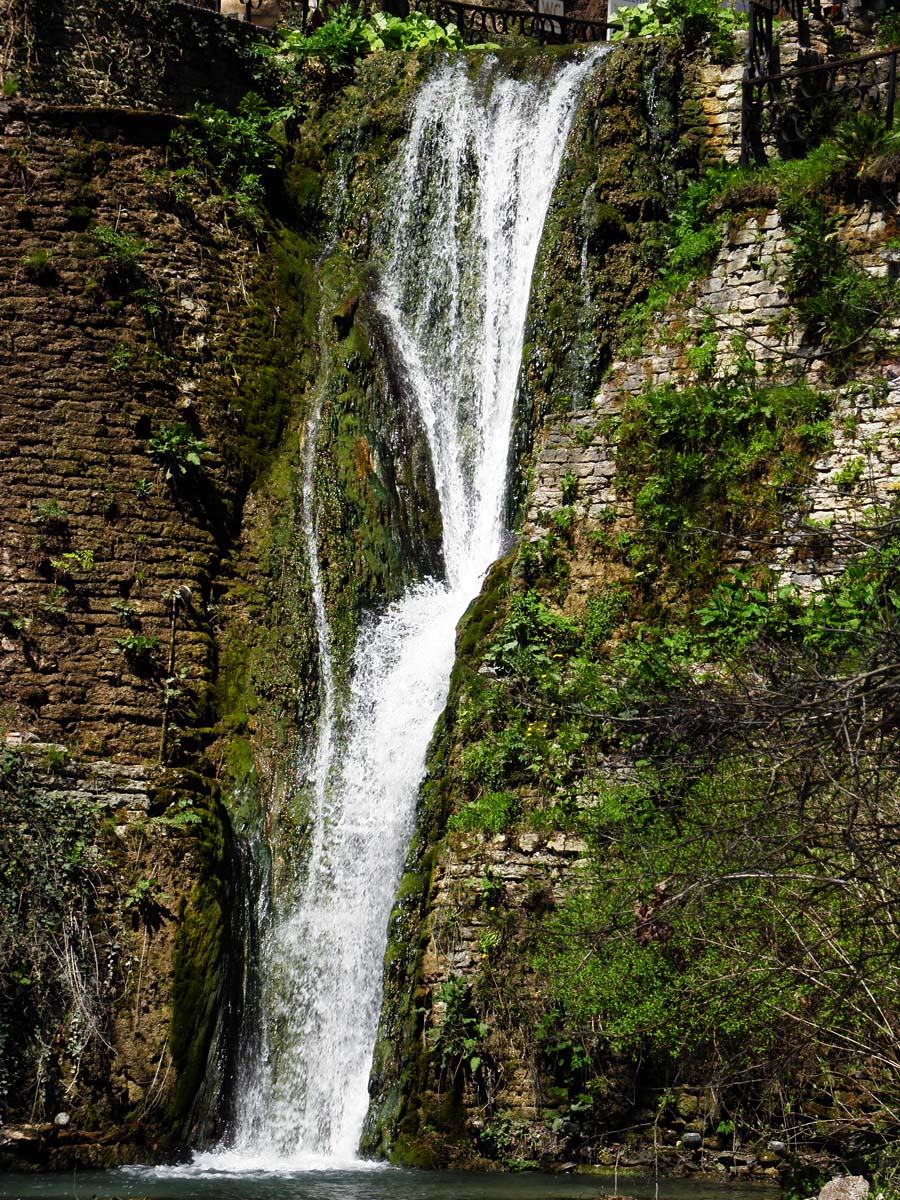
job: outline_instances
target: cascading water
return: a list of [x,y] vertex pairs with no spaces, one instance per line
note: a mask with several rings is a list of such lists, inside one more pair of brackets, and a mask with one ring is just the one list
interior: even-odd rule
[[368,1101],[367,1084],[381,1000],[381,976],[387,921],[411,833],[428,742],[446,698],[457,623],[502,547],[506,465],[531,277],[548,205],[583,81],[600,49],[529,82],[509,78],[494,58],[487,58],[474,79],[463,59],[437,68],[419,94],[393,186],[390,227],[381,234],[386,260],[378,302],[410,399],[418,408],[429,441],[442,513],[447,580],[419,583],[360,632],[354,657],[349,705],[339,736],[336,732],[327,622],[318,575],[311,481],[317,414],[308,433],[304,519],[320,648],[321,712],[317,745],[309,776],[315,796],[315,823],[309,860],[294,908],[271,925],[263,950],[265,1054],[242,1093],[233,1162],[300,1168],[354,1161]]

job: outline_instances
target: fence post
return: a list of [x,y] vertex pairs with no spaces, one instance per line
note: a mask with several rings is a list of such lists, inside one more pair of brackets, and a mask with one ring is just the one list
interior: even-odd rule
[[755,80],[751,70],[746,68],[742,77],[741,108],[741,146],[740,165],[746,167],[765,164],[766,158],[762,143],[761,123],[760,119],[762,106],[760,102],[754,103],[753,94]]

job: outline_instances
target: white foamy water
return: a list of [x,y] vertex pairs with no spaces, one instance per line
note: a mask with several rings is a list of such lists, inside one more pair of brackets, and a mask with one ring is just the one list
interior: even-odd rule
[[597,49],[533,82],[513,80],[490,58],[472,80],[463,57],[438,68],[420,90],[394,181],[389,225],[381,232],[387,259],[378,300],[410,399],[418,409],[428,438],[442,513],[447,581],[423,581],[361,629],[354,656],[349,706],[338,735],[328,629],[318,570],[312,480],[319,404],[308,432],[304,488],[304,533],[310,554],[313,607],[319,639],[321,710],[316,748],[305,775],[315,802],[311,852],[291,908],[271,922],[263,942],[264,1020],[261,1057],[239,1088],[237,1129],[232,1149],[195,1158],[195,1171],[314,1170],[357,1164],[356,1152],[368,1102],[367,1085],[379,1014],[387,922],[413,828],[416,801],[431,733],[446,700],[457,623],[504,544],[503,513],[510,435],[531,279],[541,232],[582,83],[602,51]]

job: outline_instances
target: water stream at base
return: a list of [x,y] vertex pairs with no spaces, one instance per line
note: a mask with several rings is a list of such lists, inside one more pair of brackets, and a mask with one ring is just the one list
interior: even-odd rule
[[312,481],[319,405],[308,432],[304,488],[304,532],[310,553],[313,606],[319,637],[321,712],[316,748],[306,773],[315,799],[311,851],[293,908],[272,923],[263,944],[264,1052],[239,1091],[237,1132],[231,1149],[196,1157],[195,1167],[222,1171],[331,1169],[353,1164],[368,1103],[367,1085],[381,1002],[381,980],[387,921],[410,838],[429,739],[446,699],[457,623],[504,544],[503,510],[509,442],[532,272],[547,209],[583,81],[602,52],[599,48],[527,82],[512,78],[489,56],[473,78],[463,57],[435,69],[420,91],[394,182],[390,220],[382,234],[387,260],[378,301],[408,394],[427,432],[441,507],[447,581],[424,580],[361,629],[355,651],[348,711],[337,729],[327,623],[317,563]]

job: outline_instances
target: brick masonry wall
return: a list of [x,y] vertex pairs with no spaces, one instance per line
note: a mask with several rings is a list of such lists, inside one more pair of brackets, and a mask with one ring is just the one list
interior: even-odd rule
[[[832,395],[834,448],[811,465],[811,477],[794,510],[785,512],[776,558],[782,569],[781,583],[812,589],[841,569],[843,550],[852,543],[854,527],[875,504],[886,504],[900,485],[900,446],[896,435],[900,401],[900,358],[889,355],[876,369],[845,385],[833,386],[827,379],[828,363],[816,347],[808,344],[789,304],[783,278],[791,243],[777,210],[770,210],[727,234],[712,272],[683,300],[673,301],[659,318],[640,356],[615,362],[589,409],[548,421],[537,455],[524,535],[534,540],[543,535],[553,512],[562,505],[567,480],[579,480],[574,508],[584,531],[613,516],[621,527],[634,520],[630,503],[616,488],[615,421],[625,399],[646,387],[697,380],[687,356],[688,332],[712,325],[719,340],[718,371],[725,371],[733,361],[730,340],[751,357],[762,378],[794,378],[797,374]],[[846,212],[839,233],[856,262],[875,276],[893,269],[893,252],[883,247],[889,231],[882,213],[863,206]],[[808,526],[826,521],[843,531],[830,540]],[[584,591],[590,588],[595,571],[582,565]],[[734,547],[735,563],[749,559],[750,548]]]
[[[73,911],[67,930],[55,929],[47,936],[65,947],[72,964],[72,990],[80,995],[58,1027],[41,1030],[66,1091],[54,1093],[55,1105],[47,1112],[38,1077],[35,1095],[4,1091],[0,1115],[0,1170],[37,1163],[50,1167],[107,1166],[134,1159],[134,1113],[142,1112],[138,1141],[159,1137],[159,1122],[169,1105],[176,1080],[169,1043],[179,898],[189,898],[198,876],[198,856],[191,829],[176,828],[161,820],[160,789],[173,784],[176,774],[140,765],[126,765],[100,760],[87,764],[67,756],[63,746],[14,733],[5,737],[5,750],[23,756],[33,774],[33,785],[58,811],[89,813],[100,831],[96,841],[85,827],[83,853],[88,861],[104,860],[107,869],[97,871],[85,912]],[[128,899],[151,879],[160,901],[153,920],[144,920]],[[65,1127],[51,1123],[58,1109],[71,1119]],[[56,1080],[53,1061],[46,1074]]]
[[[174,666],[201,709],[214,661],[210,615],[211,581],[228,540],[236,496],[234,474],[223,462],[222,425],[238,394],[238,371],[228,361],[260,259],[254,237],[209,200],[177,210],[149,179],[164,166],[167,123],[126,113],[74,114],[17,102],[0,113],[0,608],[0,689],[3,724],[92,754],[133,759],[157,757],[171,635],[172,589],[184,584],[192,590],[191,604],[179,607]],[[189,487],[173,488],[149,454],[149,438],[175,422],[187,423],[208,445],[201,472]],[[111,226],[147,243],[135,286],[108,288],[89,226]],[[156,639],[156,647],[144,665],[129,660],[119,643],[130,635]]]
[[247,51],[267,33],[256,26],[166,0],[121,0],[73,4],[58,0],[39,5],[30,0],[0,0],[9,34],[0,46],[0,83],[10,79],[29,97],[68,104],[152,108],[183,112],[199,102],[211,102],[227,108],[234,108],[248,89],[256,85]]

